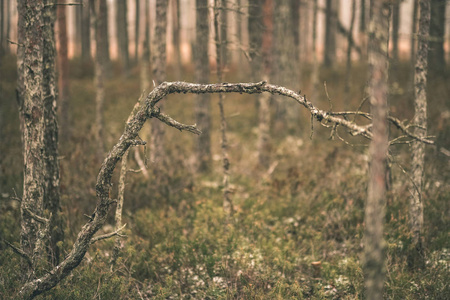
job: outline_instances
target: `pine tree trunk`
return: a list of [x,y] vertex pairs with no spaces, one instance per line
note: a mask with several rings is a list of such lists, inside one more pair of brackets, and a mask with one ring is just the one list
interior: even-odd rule
[[227,67],[228,63],[228,17],[227,4],[227,0],[220,0],[220,3],[221,11],[219,15],[220,16],[219,23],[220,32],[221,40],[220,48],[222,60],[222,65]]
[[[414,132],[417,136],[427,137],[427,97],[426,93],[427,87],[427,76],[428,64],[427,60],[428,54],[428,44],[430,20],[430,0],[420,0],[420,12],[418,49],[415,67],[415,115],[413,121],[415,125]],[[409,208],[410,229],[411,229],[413,243],[417,252],[413,256],[412,264],[416,266],[423,265],[423,251],[422,247],[423,231],[423,202],[422,193],[425,150],[425,145],[420,142],[413,142],[412,147],[412,176],[413,182],[410,187],[411,194]]]
[[[168,1],[164,0],[156,0],[156,14],[154,34],[153,36],[152,43],[151,59],[153,72],[153,79],[156,85],[158,85],[164,81],[166,77],[166,43],[167,21],[167,17]],[[155,120],[151,125],[151,132],[150,155],[151,162],[155,165],[156,169],[160,169],[164,156],[164,141],[165,129],[162,122]],[[160,109],[162,109],[162,104],[159,105]]]
[[128,48],[129,41],[128,34],[127,9],[127,0],[118,0],[116,3],[116,24],[118,47],[119,56],[122,66],[122,73],[127,77],[130,69],[129,49]]
[[49,221],[50,239],[47,249],[51,263],[56,266],[59,263],[60,253],[57,243],[63,240],[64,234],[62,225],[59,188],[60,184],[58,153],[58,135],[57,112],[57,90],[56,67],[56,54],[54,25],[56,21],[56,0],[45,0],[43,36],[44,40],[43,49],[43,82],[44,114],[45,124],[44,141],[45,147],[44,155],[46,167],[44,193],[44,209],[50,213]]
[[361,61],[366,61],[367,57],[367,45],[366,24],[366,0],[361,0],[360,2],[360,6],[359,27],[359,39],[361,46],[362,51],[360,57]]
[[399,50],[398,46],[399,42],[399,38],[400,16],[400,0],[395,0],[392,5],[392,61],[393,65],[397,64],[399,59]]
[[68,105],[69,95],[69,78],[68,69],[69,65],[68,56],[67,23],[66,14],[66,6],[62,5],[58,5],[57,10],[58,36],[58,73],[59,77],[58,81],[59,85],[59,98],[60,126],[61,136],[67,140],[68,140],[70,135],[69,118],[69,109]]
[[365,276],[366,299],[371,300],[383,299],[383,286],[385,275],[385,243],[383,238],[386,198],[386,164],[388,145],[387,112],[388,111],[387,100],[388,53],[387,52],[389,7],[387,3],[382,1],[373,1],[373,15],[370,26],[369,55],[369,93],[371,108],[371,112],[373,116],[373,137],[370,146],[370,164],[368,194],[365,210],[364,262],[363,268]]
[[326,0],[326,17],[325,26],[324,59],[323,63],[325,67],[329,68],[333,66],[335,62],[336,58],[336,39],[337,17],[337,6],[336,4],[337,0]]
[[[261,72],[265,69],[263,65],[263,55],[262,51],[263,43],[264,26],[263,19],[263,10],[264,0],[249,0],[248,13],[249,52],[251,71],[251,80],[255,82],[261,80]],[[270,116],[270,109],[269,104],[270,96],[267,94],[254,95],[258,100],[258,158],[259,162],[264,169],[268,168],[270,163],[269,156],[270,145],[269,144]]]
[[172,0],[172,12],[173,32],[172,36],[173,40],[174,56],[175,56],[174,65],[175,63],[174,70],[175,80],[181,80],[182,76],[182,63],[181,59],[180,38],[180,0]]
[[417,20],[418,14],[419,0],[414,0],[413,7],[412,23],[411,30],[410,49],[410,57],[411,65],[414,65],[415,63],[416,40],[417,38]]
[[4,35],[5,18],[4,7],[4,0],[0,0],[0,57],[3,56],[6,51],[5,49],[6,47],[6,41]]
[[[209,46],[209,23],[208,0],[196,0],[196,33],[195,56],[195,78],[197,83],[208,83],[209,81],[210,69],[208,48]],[[199,171],[203,172],[210,171],[212,162],[211,151],[211,136],[210,132],[211,126],[211,111],[210,94],[200,94],[196,96],[195,113],[196,124],[203,133],[197,137],[196,150],[197,162]]]
[[350,26],[347,39],[347,55],[346,68],[345,91],[346,97],[345,95],[344,99],[349,99],[350,86],[351,64],[351,52],[353,45],[353,32],[355,20],[356,10],[356,0],[352,0],[351,17]]
[[81,53],[82,59],[86,61],[90,61],[92,57],[91,56],[91,45],[90,40],[91,42],[90,33],[90,0],[83,0],[82,14],[81,21]]
[[95,104],[96,102],[95,119],[95,138],[97,142],[96,154],[97,162],[101,162],[103,160],[105,152],[104,137],[104,123],[103,116],[105,97],[105,88],[104,84],[105,78],[105,61],[102,54],[106,45],[104,41],[105,36],[102,35],[100,29],[104,20],[100,17],[101,2],[99,1],[94,4],[93,11],[94,15],[92,19],[92,28],[95,34],[96,46],[96,56],[94,61],[95,67],[95,77],[96,97]]
[[135,41],[135,45],[134,62],[137,66],[137,64],[139,60],[138,49],[139,51],[139,44],[140,20],[140,0],[135,0],[135,36],[134,34]]
[[[44,226],[31,217],[29,211],[42,217],[44,204],[44,183],[46,168],[44,156],[45,150],[45,142],[44,138],[45,128],[45,116],[42,73],[43,69],[44,33],[42,29],[44,22],[42,12],[44,8],[44,0],[18,1],[19,27],[19,42],[25,46],[18,48],[18,79],[24,81],[18,84],[19,106],[21,123],[23,128],[24,181],[21,208],[21,248],[32,260],[33,265],[42,258],[42,249],[38,246],[39,235],[42,231]],[[26,279],[33,278],[34,274],[28,269],[25,275]]]
[[445,22],[446,0],[431,0],[431,4],[430,33],[430,39],[428,55],[428,64],[429,70],[428,74],[432,77],[438,76],[442,75],[445,69],[444,42]]
[[98,28],[99,33],[102,37],[101,42],[102,44],[98,51],[100,51],[101,59],[105,69],[105,75],[110,74],[112,69],[109,49],[108,18],[108,7],[107,0],[98,0],[99,10],[97,17],[99,21]]

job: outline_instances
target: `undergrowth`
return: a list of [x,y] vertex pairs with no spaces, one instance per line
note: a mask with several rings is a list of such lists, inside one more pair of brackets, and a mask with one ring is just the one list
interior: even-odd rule
[[[123,248],[114,270],[110,271],[110,262],[114,241],[108,240],[94,244],[79,267],[56,287],[37,299],[359,299],[363,298],[363,277],[361,262],[368,161],[367,146],[350,146],[338,140],[328,140],[329,132],[315,124],[314,135],[311,141],[309,117],[302,120],[297,135],[272,134],[271,173],[258,166],[256,154],[257,127],[255,113],[255,97],[227,94],[225,102],[229,125],[232,195],[236,211],[230,224],[226,225],[222,205],[222,185],[217,98],[212,97],[213,117],[212,139],[214,162],[213,172],[196,175],[193,165],[194,137],[167,127],[166,146],[167,161],[165,176],[147,180],[139,173],[128,173],[123,220],[127,224]],[[398,167],[392,164],[393,184],[388,196],[385,235],[387,246],[387,275],[385,285],[385,297],[391,299],[444,299],[450,295],[449,178],[446,167],[436,162],[437,154],[429,150],[424,196],[425,214],[425,265],[419,269],[410,267],[407,261],[412,249],[408,223],[408,179]],[[78,66],[75,60],[72,64],[70,136],[60,139],[62,205],[66,240],[61,245],[63,253],[67,254],[77,233],[96,204],[94,185],[100,164],[95,158],[96,148],[93,131],[94,117],[94,88],[89,65]],[[22,190],[22,162],[18,115],[14,95],[15,79],[13,75],[1,80],[1,204],[0,237],[19,246],[20,226],[19,204],[10,198]],[[105,142],[110,148],[119,137],[129,112],[140,95],[137,70],[127,79],[114,77],[106,83],[107,101],[105,111]],[[2,242],[0,246],[0,299],[12,297],[20,287],[22,260]],[[166,100],[165,112],[183,123],[195,124],[193,112],[194,97],[190,95],[172,96]],[[365,66],[356,66],[350,104],[337,102],[336,107],[357,107],[363,96]],[[342,97],[342,77],[337,70],[322,73],[334,102]],[[404,146],[393,151],[399,161],[407,167],[409,159],[408,149]],[[406,78],[398,78],[405,91],[394,103],[409,103]],[[15,62],[2,60],[1,71],[14,74]],[[393,107],[400,118],[411,115],[411,108]],[[312,101],[326,110],[328,101],[321,90],[319,99]],[[146,141],[150,138],[149,128],[145,127],[140,136]],[[111,215],[103,231],[110,231],[114,222]],[[368,143],[358,139],[348,139],[354,144]],[[130,154],[130,168],[138,168]],[[140,148],[143,158],[148,149]],[[438,136],[440,128],[431,126]],[[115,184],[111,197],[117,193]]]

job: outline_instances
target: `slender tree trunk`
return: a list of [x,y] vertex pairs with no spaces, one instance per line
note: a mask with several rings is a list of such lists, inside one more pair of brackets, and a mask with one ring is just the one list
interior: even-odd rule
[[238,48],[238,52],[237,61],[239,66],[242,66],[243,62],[243,57],[242,53],[241,48],[244,44],[242,33],[243,28],[242,21],[243,11],[242,0],[236,0],[236,9],[237,11],[235,15],[236,15],[237,38]]
[[[264,65],[262,49],[263,47],[263,35],[265,31],[263,19],[263,10],[264,0],[249,0],[248,13],[249,51],[251,71],[252,73],[251,79],[255,82],[261,80],[261,72],[267,73]],[[265,94],[255,95],[258,100],[258,161],[264,169],[268,169],[270,162],[270,146],[269,142],[270,120],[270,109],[269,104],[270,96]],[[268,80],[267,75],[263,73],[264,80]]]
[[[274,4],[274,19],[273,42],[273,51],[272,80],[278,84],[286,86],[290,88],[295,88],[299,86],[298,77],[298,55],[296,55],[294,40],[294,31],[292,21],[292,15],[290,3],[287,1],[276,1]],[[275,131],[279,131],[290,126],[291,129],[298,128],[298,122],[299,111],[295,104],[282,101],[277,97],[277,109],[275,123]]]
[[[294,48],[294,54],[297,59],[297,62],[301,61],[300,60],[300,27],[301,23],[300,16],[300,1],[296,0],[290,0],[290,7],[292,23],[293,44]],[[301,67],[299,63],[297,67]],[[305,16],[301,16],[305,18],[306,18],[306,13]],[[305,45],[306,43],[306,39],[304,41]],[[306,33],[305,36],[306,37]]]
[[222,11],[219,15],[220,19],[219,20],[219,24],[221,40],[221,44],[219,45],[221,53],[223,67],[228,65],[228,35],[227,37],[228,31],[228,21],[227,0],[220,0],[220,7]]
[[336,58],[336,41],[337,15],[336,4],[337,0],[326,0],[326,11],[325,34],[325,38],[324,47],[325,45],[324,54],[324,66],[328,68],[332,67],[334,65]]
[[346,70],[345,89],[345,93],[346,95],[345,99],[349,99],[350,86],[351,64],[351,52],[353,45],[353,32],[355,20],[356,10],[356,0],[352,0],[351,16],[351,20],[350,25],[347,41],[348,46],[347,47],[347,57]]
[[[228,145],[226,132],[227,128],[223,102],[224,96],[221,92],[219,95],[219,105],[221,124],[220,122],[221,136],[221,143],[223,166],[223,171],[224,175],[223,180],[223,208],[226,215],[226,223],[229,223],[230,219],[234,212],[234,209],[231,197],[231,192],[229,186],[229,171],[230,165],[228,153]],[[226,31],[221,31],[219,19],[224,20],[219,16],[225,13],[224,6],[224,0],[215,0],[214,5],[214,18],[215,38],[217,47],[216,48],[216,56],[217,72],[218,82],[223,82],[222,68],[224,64],[222,60],[222,56],[224,53],[220,46],[224,45],[224,39],[226,39]]]
[[104,20],[105,19],[100,18],[101,1],[91,3],[93,4],[92,10],[93,14],[92,23],[92,28],[95,34],[96,46],[96,56],[94,61],[95,67],[95,77],[96,97],[95,104],[96,102],[95,121],[95,136],[97,143],[97,154],[96,152],[97,161],[100,162],[103,160],[105,151],[104,136],[104,123],[103,116],[105,97],[105,88],[104,84],[105,78],[105,71],[104,58],[102,57],[103,49],[106,45],[104,41],[104,37],[101,33],[100,29]]
[[413,0],[413,8],[412,23],[411,30],[410,49],[410,55],[411,65],[415,65],[415,53],[416,49],[417,29],[417,20],[419,8],[419,0]]
[[6,51],[6,42],[4,34],[5,21],[4,4],[4,0],[0,0],[0,57],[3,56]]
[[141,90],[148,93],[150,90],[150,78],[149,74],[150,66],[149,62],[150,60],[150,18],[149,1],[145,0],[145,17],[144,21],[145,25],[144,38],[143,45],[143,49],[141,57],[140,70],[140,82]]
[[[156,12],[155,27],[152,42],[151,60],[152,62],[153,80],[157,85],[165,81],[166,75],[166,43],[167,21],[167,17],[168,1],[164,0],[156,0]],[[157,171],[160,167],[164,159],[164,141],[165,129],[161,122],[154,121],[156,122],[152,122],[151,129],[150,158],[155,165]],[[162,104],[160,104],[160,108],[162,109]]]
[[137,64],[139,60],[138,49],[139,51],[139,44],[140,20],[140,0],[135,0],[135,37],[134,35],[135,41],[135,45],[134,62],[137,66]]
[[67,140],[69,139],[70,132],[69,121],[69,77],[68,70],[69,66],[68,55],[68,47],[66,15],[66,6],[62,5],[58,5],[57,8],[58,36],[58,73],[59,77],[58,81],[59,85],[59,108],[60,124],[61,136]]
[[126,76],[128,76],[130,69],[129,49],[128,48],[129,42],[128,33],[127,10],[127,0],[118,0],[116,3],[116,22],[117,36],[119,57],[122,64],[122,73]]
[[[195,61],[195,74],[196,82],[203,83],[208,83],[210,74],[209,55],[208,51],[209,45],[209,17],[208,0],[196,0],[196,30]],[[212,162],[211,151],[211,136],[210,132],[211,126],[211,111],[210,94],[200,94],[196,96],[195,113],[196,124],[203,133],[197,137],[196,150],[197,162],[199,171],[203,172],[210,171]]]
[[99,8],[97,17],[99,21],[98,27],[99,33],[102,37],[101,41],[102,45],[97,51],[101,51],[100,53],[105,70],[105,76],[108,76],[108,74],[111,74],[112,67],[111,65],[109,40],[108,27],[109,29],[108,22],[108,7],[107,0],[96,0],[98,1]]
[[312,38],[312,42],[313,64],[313,68],[311,78],[312,76],[311,83],[312,89],[311,96],[314,102],[317,98],[319,86],[319,63],[317,49],[316,45],[317,41],[317,22],[318,4],[318,0],[313,0],[313,17]]
[[385,275],[385,243],[383,238],[386,198],[386,164],[388,145],[387,114],[388,109],[387,100],[388,53],[387,52],[389,7],[385,1],[373,1],[373,15],[370,26],[369,57],[369,91],[371,110],[373,117],[373,137],[370,146],[370,152],[371,158],[370,163],[368,197],[365,209],[364,266],[366,296],[367,300],[383,299],[383,286]]
[[172,36],[173,40],[174,54],[175,58],[174,62],[175,66],[174,67],[175,79],[179,81],[182,77],[182,63],[181,59],[180,38],[180,0],[172,0],[172,12],[173,32]]
[[366,0],[360,0],[360,8],[359,29],[359,38],[360,44],[362,49],[360,57],[361,61],[365,62],[367,58],[367,47],[366,20]]
[[399,38],[400,16],[400,0],[395,0],[392,5],[392,62],[394,66],[398,63],[399,55],[399,50],[398,46],[399,42]]
[[6,0],[6,16],[5,20],[6,24],[5,25],[5,30],[6,32],[4,33],[5,37],[6,43],[5,49],[6,53],[10,53],[10,49],[8,40],[10,39],[10,35],[11,19],[11,0]]
[[[427,137],[427,98],[426,91],[427,87],[428,53],[428,43],[430,20],[430,0],[420,0],[420,11],[419,32],[417,60],[415,66],[415,115],[413,121],[415,125],[414,132],[417,136]],[[412,175],[413,181],[410,187],[411,195],[410,200],[409,211],[410,227],[412,234],[413,243],[417,252],[413,256],[414,258],[412,262],[414,266],[423,266],[423,249],[422,245],[423,233],[423,202],[422,193],[425,150],[425,145],[419,142],[413,142],[412,147]]]
[[442,75],[445,69],[444,43],[445,21],[446,0],[431,0],[431,6],[430,39],[428,55],[428,64],[429,70],[428,74],[432,77],[434,77]]
[[[73,44],[74,50],[74,55],[78,57],[81,55],[81,50],[82,22],[82,16],[83,6],[79,5],[74,8],[75,12],[74,23],[73,22],[74,36]],[[81,0],[78,2],[83,4],[83,0]]]
[[90,40],[91,42],[90,33],[90,0],[83,0],[81,27],[81,55],[83,60],[87,61],[91,60],[91,45]]

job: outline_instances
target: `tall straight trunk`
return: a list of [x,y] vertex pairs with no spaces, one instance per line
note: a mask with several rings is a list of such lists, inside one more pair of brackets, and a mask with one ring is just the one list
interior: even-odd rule
[[[72,27],[74,30],[74,36],[73,43],[74,51],[74,55],[79,57],[81,54],[81,50],[82,22],[83,24],[82,17],[83,7],[82,5],[78,5],[74,7],[75,15],[73,21]],[[80,0],[79,3],[83,4],[83,0]]]
[[235,13],[236,19],[237,34],[238,52],[237,61],[239,66],[242,66],[243,62],[243,57],[242,52],[240,49],[244,44],[242,33],[242,17],[243,11],[242,0],[236,0],[236,15]]
[[398,63],[399,55],[399,50],[398,46],[399,42],[399,37],[400,15],[400,0],[395,0],[392,5],[392,62],[394,65]]
[[[223,207],[226,217],[226,224],[228,224],[234,212],[234,209],[231,197],[231,192],[229,186],[230,175],[229,172],[230,165],[228,153],[228,145],[226,132],[227,128],[223,104],[224,94],[220,92],[219,97],[220,122],[221,140],[221,144],[223,168]],[[221,31],[220,20],[224,19],[219,17],[225,12],[224,0],[214,0],[214,22],[216,49],[216,56],[217,76],[218,82],[223,82],[223,69],[224,63],[222,59],[223,50],[220,46],[224,45],[224,39],[226,39],[226,32]]]
[[346,68],[345,87],[345,91],[346,95],[345,99],[349,99],[348,95],[349,95],[350,90],[350,86],[351,64],[351,52],[353,45],[353,32],[355,20],[356,10],[356,0],[352,0],[351,15],[350,27],[349,30],[347,38],[347,55]]
[[180,80],[182,77],[182,73],[181,75],[182,69],[181,55],[180,42],[180,1],[178,0],[172,0],[172,14],[173,34],[172,34],[174,53],[175,58],[174,62],[175,66],[174,65],[175,80]]
[[[415,106],[415,115],[413,121],[416,126],[414,128],[414,133],[418,136],[426,137],[427,133],[427,97],[426,92],[427,88],[428,52],[428,46],[430,19],[430,0],[420,0],[420,9],[419,32],[417,59],[415,66]],[[411,194],[409,206],[409,217],[413,243],[417,252],[413,256],[415,259],[411,262],[415,265],[423,265],[423,250],[422,246],[423,232],[423,200],[422,195],[423,175],[425,160],[425,144],[415,141],[412,145],[412,176],[413,182],[410,187]]]
[[444,42],[446,0],[431,0],[431,18],[429,34],[430,34],[430,39],[428,57],[428,61],[429,73],[428,73],[431,77],[438,76],[442,75],[445,69]]
[[141,91],[150,92],[150,80],[149,76],[150,64],[149,65],[150,57],[150,18],[149,1],[145,0],[145,17],[144,21],[145,29],[144,34],[143,49],[141,57],[140,70],[140,81]]
[[130,67],[129,50],[128,46],[129,44],[128,32],[127,11],[127,0],[118,0],[116,3],[116,24],[118,47],[119,56],[122,66],[122,72],[124,75],[128,75]]
[[[267,79],[264,73],[261,78],[261,71],[265,72],[267,71],[263,64],[263,52],[262,54],[264,29],[263,14],[263,10],[264,0],[249,0],[248,11],[249,52],[251,71],[251,80],[255,82],[262,79],[267,80]],[[269,95],[263,94],[254,96],[258,98],[258,161],[263,168],[268,168],[270,163],[269,156],[270,145],[269,144],[270,116],[269,99],[270,99]]]
[[[152,42],[151,61],[152,63],[153,79],[156,85],[158,85],[164,81],[166,77],[166,44],[167,22],[167,17],[168,1],[164,0],[156,0],[156,12],[155,27]],[[155,120],[151,125],[151,129],[150,158],[152,162],[156,164],[156,169],[159,169],[164,158],[164,142],[165,128],[162,122]],[[162,104],[160,104],[160,108],[162,109]]]
[[411,30],[410,49],[410,55],[411,65],[414,65],[415,63],[416,40],[417,38],[417,21],[419,4],[419,0],[413,0],[413,8],[412,21]]
[[138,52],[140,42],[139,44],[140,20],[140,0],[135,0],[135,32],[134,36],[135,40],[135,46],[134,61],[136,65],[139,60]]
[[112,67],[111,65],[109,40],[108,27],[109,29],[108,22],[108,7],[107,0],[98,0],[98,4],[99,6],[97,18],[99,19],[98,29],[99,33],[102,37],[101,43],[102,43],[101,47],[96,51],[101,51],[100,54],[102,58],[102,62],[104,66],[106,75],[110,73]]
[[370,162],[368,194],[365,210],[364,262],[363,268],[365,276],[366,299],[370,300],[383,299],[383,286],[385,275],[385,243],[383,237],[386,197],[386,165],[388,145],[387,113],[388,109],[387,102],[387,94],[388,58],[387,47],[389,27],[388,23],[389,13],[389,4],[383,1],[373,1],[373,15],[370,26],[369,55],[369,92],[371,111],[373,117],[372,126],[373,137],[370,146]]
[[6,0],[6,11],[5,16],[6,14],[5,20],[6,24],[5,27],[5,31],[4,36],[5,34],[6,45],[5,49],[6,53],[10,53],[10,49],[8,40],[10,39],[11,18],[11,0]]
[[92,0],[93,7],[92,8],[93,16],[91,25],[95,34],[96,46],[96,54],[94,62],[95,68],[95,77],[96,97],[95,101],[96,105],[95,116],[95,134],[97,145],[97,152],[96,154],[97,162],[101,162],[103,160],[105,152],[104,135],[104,123],[103,116],[105,97],[105,88],[104,84],[105,78],[105,62],[102,56],[105,50],[101,47],[105,47],[104,37],[101,33],[100,29],[104,20],[100,16],[100,9],[101,5],[100,1],[95,2]]
[[[293,27],[291,7],[289,1],[274,1],[274,8],[273,47],[273,60],[271,80],[277,84],[285,86],[289,88],[297,88],[299,83],[298,80],[298,57],[295,50],[294,39],[295,31]],[[278,98],[276,103],[277,109],[275,123],[276,131],[282,130],[288,127],[295,128],[299,125],[294,123],[298,120],[299,109],[294,102],[282,101]]]
[[83,0],[81,28],[81,55],[84,61],[85,60],[89,60],[92,58],[91,55],[90,23],[90,0]]
[[68,71],[69,66],[68,55],[68,42],[67,31],[66,6],[62,5],[58,5],[57,8],[58,39],[58,73],[59,77],[58,81],[59,85],[59,104],[60,126],[61,136],[67,140],[70,134],[69,119],[69,109],[68,105],[69,95],[69,75]]
[[360,5],[359,26],[359,39],[362,50],[360,57],[361,61],[365,62],[367,59],[367,41],[366,26],[367,28],[366,21],[366,13],[367,5],[366,0],[360,0]]
[[4,0],[0,0],[0,56],[1,56],[6,52],[5,47],[6,49],[6,41],[4,35],[5,29],[4,31],[5,23],[4,2]]
[[[210,74],[209,55],[208,51],[209,45],[209,25],[208,0],[196,0],[196,33],[195,56],[195,78],[197,83],[208,83]],[[198,169],[200,172],[210,171],[212,162],[211,151],[211,135],[210,131],[211,127],[211,111],[210,94],[200,94],[196,96],[195,111],[195,117],[197,126],[203,133],[197,137],[196,150]]]
[[[18,80],[23,81],[18,84],[19,107],[21,123],[23,127],[23,136],[24,174],[23,195],[21,205],[21,248],[32,260],[33,267],[42,255],[43,245],[39,245],[39,237],[45,227],[31,217],[30,211],[34,214],[42,216],[44,204],[44,182],[46,167],[44,155],[45,151],[45,142],[44,138],[45,126],[45,118],[44,100],[42,88],[43,84],[43,78],[42,74],[43,68],[44,33],[42,29],[44,25],[44,19],[42,13],[45,4],[44,0],[30,0],[26,1],[18,1],[18,11],[19,41],[24,47],[18,47]],[[26,277],[33,279],[34,275],[28,268]]]
[[44,189],[44,209],[50,213],[49,225],[50,231],[50,238],[47,250],[50,261],[53,265],[58,265],[60,257],[60,251],[58,247],[58,242],[63,240],[64,234],[62,226],[60,199],[60,183],[58,153],[58,135],[57,112],[57,89],[56,66],[56,54],[54,25],[56,21],[56,0],[45,0],[43,36],[44,40],[43,49],[43,88],[45,129],[44,136],[44,153],[46,169],[44,178],[45,182]]
[[227,4],[227,0],[220,0],[220,4],[221,11],[219,14],[219,24],[221,40],[220,45],[220,49],[222,60],[223,67],[228,65],[228,35],[227,37],[228,29],[228,17]]
[[311,97],[314,102],[317,98],[319,86],[319,65],[317,49],[316,45],[317,41],[317,24],[318,4],[318,0],[313,0],[313,17],[312,38],[312,42],[313,64],[313,68],[311,78],[312,76],[311,83],[312,88]]
[[[300,5],[300,1],[296,0],[290,0],[290,7],[292,23],[293,44],[294,48],[294,54],[298,61],[300,58]],[[305,39],[304,43],[307,44],[306,39]],[[306,18],[306,13],[305,16],[301,16]],[[306,33],[305,36],[306,37]]]
[[337,30],[336,32],[337,24],[337,15],[336,4],[337,0],[326,0],[326,7],[325,33],[324,50],[324,63],[323,61],[324,66],[328,68],[333,66],[335,62],[336,58],[336,38]]

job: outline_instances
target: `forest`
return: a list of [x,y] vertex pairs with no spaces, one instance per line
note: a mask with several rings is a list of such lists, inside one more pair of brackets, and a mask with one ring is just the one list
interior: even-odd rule
[[449,299],[450,289],[450,0],[0,0],[0,299]]

